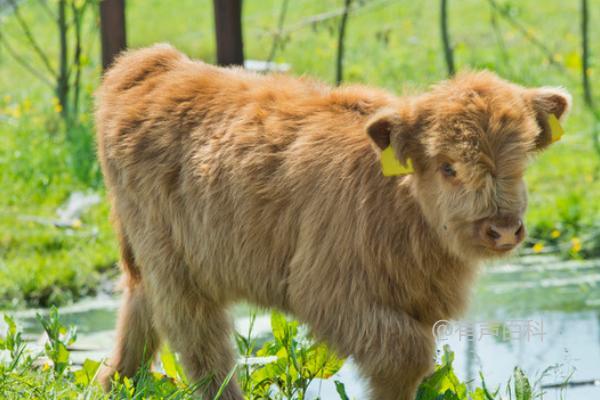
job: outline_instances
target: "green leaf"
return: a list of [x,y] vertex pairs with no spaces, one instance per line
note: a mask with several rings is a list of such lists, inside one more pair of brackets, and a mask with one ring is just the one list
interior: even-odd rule
[[229,373],[221,385],[218,391],[214,397],[213,400],[217,400],[221,398],[226,387],[228,386],[234,375],[236,370],[235,366]]
[[497,396],[500,390],[500,387],[497,387],[494,393],[490,393],[485,380],[484,376],[482,372],[479,373],[482,385],[482,389],[486,397],[486,400],[494,400]]
[[516,400],[532,400],[532,391],[531,386],[528,379],[524,373],[519,367],[515,367],[514,372],[514,384],[515,394]]
[[[432,375],[423,382],[419,388],[416,398],[420,400],[457,398],[462,400],[467,398],[467,391],[466,384],[460,381],[454,372],[452,363],[454,359],[454,354],[448,346],[444,346],[444,354],[442,357],[442,364],[438,366]],[[448,397],[450,392],[456,397]]]
[[290,321],[288,322],[283,314],[278,312],[273,312],[271,315],[271,326],[273,335],[276,341],[284,346],[287,346],[289,341],[297,335],[298,325],[298,321]]
[[56,348],[55,358],[54,360],[57,364],[66,366],[69,360],[69,352],[66,346],[62,343],[57,343]]
[[166,343],[162,349],[160,353],[160,359],[164,370],[166,375],[173,379],[178,379],[178,372],[176,364],[177,364],[175,356]]
[[100,366],[100,363],[96,361],[90,359],[86,359],[83,364],[81,369],[74,372],[74,380],[76,384],[85,387],[90,385],[93,381]]
[[476,388],[475,391],[470,394],[472,400],[488,400],[488,399],[485,392],[482,388]]
[[286,332],[287,322],[285,319],[284,315],[278,312],[273,312],[271,315],[271,326],[274,338],[280,343],[284,342],[286,336]]
[[17,330],[16,328],[16,324],[12,318],[7,314],[4,315],[4,320],[8,327],[7,334],[7,336],[13,336],[15,335]]
[[306,361],[306,366],[313,377],[324,379],[327,379],[339,371],[339,369],[344,365],[344,360],[337,357],[337,355],[333,352],[323,343],[315,344],[308,353],[308,358]]
[[341,382],[336,380],[334,381],[336,388],[336,390],[341,400],[349,400],[349,398],[347,394],[345,389],[345,385]]

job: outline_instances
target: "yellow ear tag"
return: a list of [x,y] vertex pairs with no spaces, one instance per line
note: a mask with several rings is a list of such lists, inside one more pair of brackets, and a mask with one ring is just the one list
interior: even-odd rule
[[560,124],[559,120],[557,118],[554,114],[549,114],[548,121],[551,131],[551,137],[552,135],[551,143],[553,143],[560,140],[564,133],[564,131]]
[[382,151],[380,156],[382,171],[383,175],[387,177],[391,176],[404,175],[414,172],[411,160],[409,158],[407,161],[407,165],[403,166],[396,157],[393,148],[389,146]]

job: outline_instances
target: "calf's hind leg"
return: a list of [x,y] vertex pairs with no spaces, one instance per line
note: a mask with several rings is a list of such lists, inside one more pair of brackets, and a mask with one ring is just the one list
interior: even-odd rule
[[105,389],[109,391],[111,384],[111,379],[116,371],[121,376],[132,377],[141,366],[153,358],[159,346],[159,339],[152,322],[152,314],[138,266],[128,239],[121,229],[118,218],[114,218],[118,234],[121,252],[121,266],[123,270],[123,298],[119,312],[116,333],[116,344],[112,356],[103,366],[97,378]]
[[121,376],[132,377],[141,366],[153,358],[159,345],[159,340],[152,323],[152,318],[141,282],[129,282],[124,290],[122,304],[119,311],[116,336],[116,345],[112,356],[105,364],[99,374],[99,380],[105,390],[109,390],[111,385],[111,379],[116,371]]

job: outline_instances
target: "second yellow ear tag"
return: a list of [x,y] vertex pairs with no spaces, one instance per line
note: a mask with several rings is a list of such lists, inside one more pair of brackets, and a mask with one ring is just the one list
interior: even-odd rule
[[551,131],[552,140],[550,141],[553,143],[559,140],[560,140],[564,133],[564,131],[559,121],[555,115],[553,114],[549,114],[548,121]]
[[389,146],[382,151],[380,156],[382,171],[383,175],[387,177],[390,176],[405,175],[414,172],[411,160],[409,158],[407,161],[407,165],[403,166],[396,157],[393,148]]

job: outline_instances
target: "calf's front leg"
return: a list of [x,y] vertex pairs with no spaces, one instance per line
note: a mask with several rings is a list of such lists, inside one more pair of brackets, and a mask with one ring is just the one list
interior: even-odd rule
[[342,354],[353,355],[361,371],[369,380],[371,392],[370,399],[385,400],[414,400],[418,386],[426,375],[433,371],[434,363],[435,341],[430,327],[401,311],[394,311],[382,309],[370,310],[345,315],[341,313],[334,323],[326,328],[324,333],[325,339],[335,346]]

